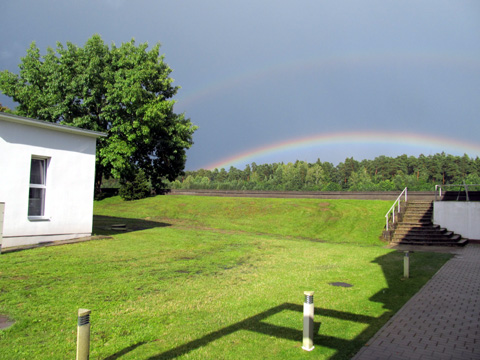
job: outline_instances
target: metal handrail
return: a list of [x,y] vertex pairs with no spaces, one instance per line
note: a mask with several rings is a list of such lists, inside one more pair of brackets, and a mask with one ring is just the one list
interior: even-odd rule
[[469,201],[469,197],[468,190],[469,187],[479,187],[480,185],[480,184],[466,184],[465,182],[462,184],[451,184],[435,185],[435,201],[437,201],[437,194],[439,195],[438,199],[441,200],[442,198],[442,188],[447,187],[464,187],[466,195],[466,200]]
[[398,197],[390,209],[385,216],[386,220],[386,231],[390,230],[389,229],[389,214],[392,213],[392,225],[395,224],[395,206],[397,205],[398,208],[397,213],[401,213],[401,198],[403,194],[405,197],[405,203],[407,203],[407,187],[405,187],[405,188],[402,192]]

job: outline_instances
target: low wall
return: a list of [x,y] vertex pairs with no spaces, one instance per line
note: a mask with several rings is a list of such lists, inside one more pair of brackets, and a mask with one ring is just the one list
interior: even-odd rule
[[480,240],[480,202],[435,201],[434,204],[434,210],[433,223],[439,225],[464,237],[473,240]]
[[[216,190],[194,189],[172,189],[166,194],[171,195],[205,196],[244,197],[281,198],[303,198],[326,199],[348,199],[371,200],[380,200],[395,201],[400,194],[400,191],[372,192],[328,191],[271,191],[249,190]],[[433,201],[435,197],[435,191],[413,192],[408,191],[408,200],[416,200]]]

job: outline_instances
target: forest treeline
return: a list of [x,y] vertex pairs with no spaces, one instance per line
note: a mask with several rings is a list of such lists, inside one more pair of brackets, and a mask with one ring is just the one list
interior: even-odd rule
[[406,187],[414,191],[433,191],[436,184],[480,184],[480,157],[471,158],[467,155],[459,156],[448,155],[443,152],[427,156],[421,155],[417,157],[404,155],[396,157],[379,156],[373,160],[366,160],[358,161],[351,157],[335,166],[329,162],[322,162],[319,158],[314,164],[298,160],[294,163],[278,163],[258,165],[254,163],[249,164],[242,170],[232,167],[225,169],[186,171],[184,175],[169,184],[171,189],[207,189],[230,190],[266,190],[289,191],[391,191],[402,190]]

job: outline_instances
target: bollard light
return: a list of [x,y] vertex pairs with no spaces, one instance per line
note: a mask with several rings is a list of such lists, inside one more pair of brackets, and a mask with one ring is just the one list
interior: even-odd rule
[[91,310],[85,309],[79,309],[78,312],[77,340],[77,353],[76,360],[89,360],[90,335],[90,316]]
[[410,260],[409,255],[409,251],[405,251],[404,262],[404,278],[409,278],[409,266]]
[[313,299],[314,293],[313,291],[304,291],[305,298],[304,302],[303,323],[303,344],[302,349],[308,351],[312,351],[314,348],[313,344],[314,326],[314,303]]

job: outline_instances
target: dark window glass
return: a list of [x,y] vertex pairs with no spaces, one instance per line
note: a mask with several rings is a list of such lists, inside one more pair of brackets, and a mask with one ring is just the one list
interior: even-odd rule
[[28,216],[44,216],[45,203],[46,183],[47,159],[31,159],[30,180],[29,196],[28,211]]
[[45,166],[46,160],[42,159],[32,159],[31,162],[31,168],[30,183],[33,184],[40,184],[45,185],[45,177],[46,171]]
[[29,201],[28,216],[43,216],[44,214],[45,189],[39,188],[30,188],[29,195]]

